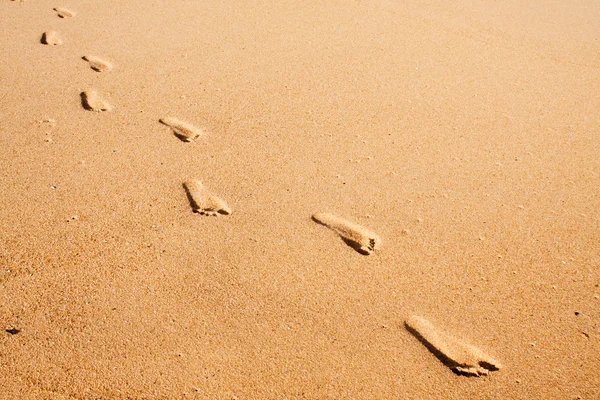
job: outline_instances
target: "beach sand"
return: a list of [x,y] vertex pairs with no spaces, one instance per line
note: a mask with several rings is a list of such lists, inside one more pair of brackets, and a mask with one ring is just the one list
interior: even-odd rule
[[[286,1],[2,0],[0,4],[0,206],[0,399],[596,399],[600,397],[600,195],[600,3],[589,1],[420,1]],[[482,378],[457,375],[436,352],[446,346],[432,327],[503,365]],[[381,238],[381,247],[362,255],[339,235],[310,219],[319,212],[334,215]],[[232,215],[207,216],[194,213],[181,183],[194,178],[227,203]],[[190,124],[204,133],[187,144],[158,120],[167,116]],[[406,327],[411,314],[426,321],[423,341]],[[106,110],[95,112],[81,93],[93,93]],[[43,33],[54,32],[61,45],[43,45]]]

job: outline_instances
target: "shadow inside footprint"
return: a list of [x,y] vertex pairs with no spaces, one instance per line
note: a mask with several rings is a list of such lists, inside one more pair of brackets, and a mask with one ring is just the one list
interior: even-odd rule
[[194,198],[187,185],[185,183],[182,185],[184,189],[189,203],[193,211],[193,212],[197,212],[197,211],[200,207],[196,201],[195,202]]
[[88,100],[87,95],[85,92],[81,92],[80,95],[81,103],[83,108],[89,111],[93,111],[95,109],[89,104]]
[[340,237],[344,243],[362,255],[366,256],[370,255],[372,251],[368,250],[370,249],[365,249],[361,244],[354,241],[350,239],[340,236]]
[[456,368],[461,366],[451,359],[429,342],[416,330],[412,328],[409,324],[405,322],[405,328],[414,336],[433,354],[445,365],[458,375],[465,375],[467,374],[461,373]]

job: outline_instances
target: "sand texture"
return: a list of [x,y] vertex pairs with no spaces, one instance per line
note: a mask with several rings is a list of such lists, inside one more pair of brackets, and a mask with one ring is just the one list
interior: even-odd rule
[[122,0],[0,0],[0,330],[0,399],[135,399],[600,399],[600,43],[600,2],[591,1],[341,0],[312,1]]

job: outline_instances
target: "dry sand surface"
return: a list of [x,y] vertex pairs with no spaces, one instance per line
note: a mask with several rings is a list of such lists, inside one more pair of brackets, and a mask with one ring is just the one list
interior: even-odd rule
[[0,0],[0,339],[0,399],[600,399],[600,1],[385,0],[303,1],[141,0]]

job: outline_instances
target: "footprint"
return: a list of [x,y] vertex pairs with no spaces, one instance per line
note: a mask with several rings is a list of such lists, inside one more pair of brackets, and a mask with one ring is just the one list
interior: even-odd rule
[[61,18],[70,18],[75,16],[76,14],[76,12],[63,8],[54,8],[53,10],[57,12],[57,15]]
[[183,183],[183,186],[186,192],[188,199],[193,210],[193,212],[208,216],[217,216],[220,214],[228,215],[232,213],[232,211],[225,201],[207,190],[200,180],[190,180]]
[[312,216],[312,219],[316,222],[323,225],[336,232],[342,239],[347,244],[363,255],[369,255],[375,250],[379,250],[382,240],[378,235],[368,229],[341,218],[329,213],[317,213]]
[[435,327],[427,320],[419,316],[413,315],[408,318],[405,322],[406,329],[415,336],[442,362],[458,375],[475,376],[487,375],[491,371],[496,371],[501,368],[501,364],[488,355],[478,349],[442,332]]
[[171,128],[176,136],[181,140],[185,142],[190,142],[196,139],[201,136],[206,135],[204,131],[186,122],[180,120],[176,118],[168,117],[159,119],[159,122]]
[[44,32],[41,39],[41,43],[54,46],[63,44],[63,42],[58,36],[57,32],[55,31],[46,31],[48,32]]
[[86,61],[88,61],[89,64],[92,69],[98,72],[102,72],[109,71],[113,68],[113,65],[109,62],[95,56],[83,56],[82,59]]
[[98,95],[96,91],[92,90],[88,91],[85,91],[80,94],[83,106],[86,110],[99,112],[104,111],[110,111],[113,109],[108,102]]

